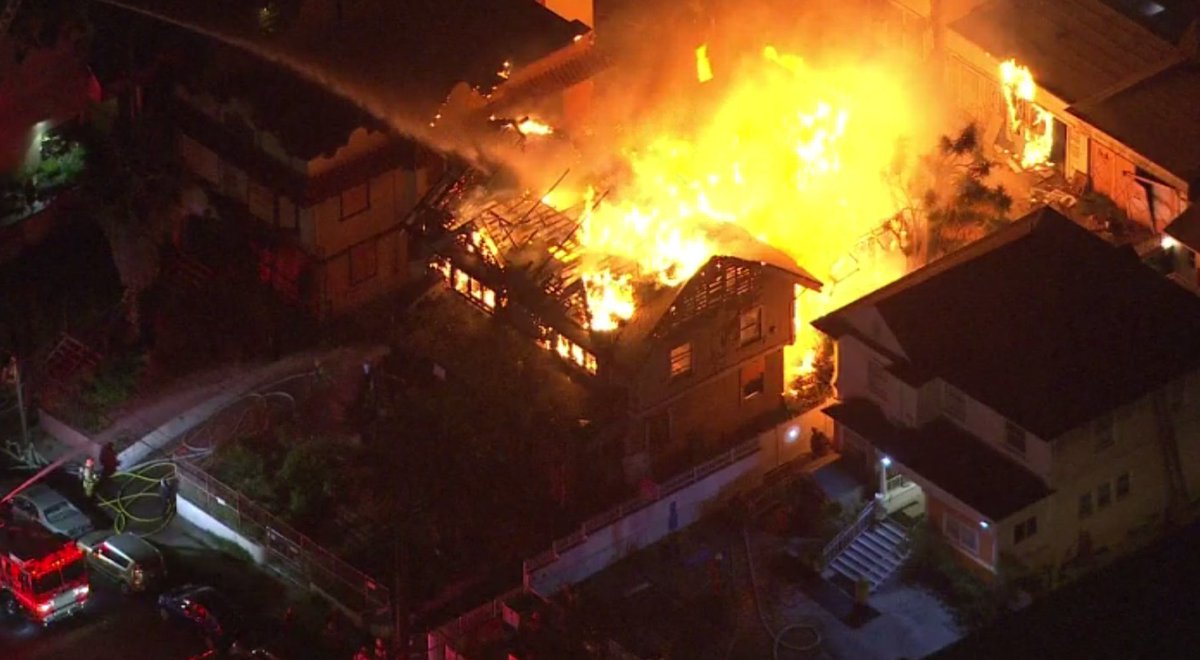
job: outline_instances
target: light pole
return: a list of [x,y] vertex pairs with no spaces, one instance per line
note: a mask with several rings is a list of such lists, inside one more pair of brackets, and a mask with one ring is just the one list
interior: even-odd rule
[[18,360],[14,354],[10,359],[3,371],[3,379],[6,383],[11,382],[14,386],[21,429],[23,445],[28,446],[29,442],[27,417],[23,397],[23,386],[21,372]]

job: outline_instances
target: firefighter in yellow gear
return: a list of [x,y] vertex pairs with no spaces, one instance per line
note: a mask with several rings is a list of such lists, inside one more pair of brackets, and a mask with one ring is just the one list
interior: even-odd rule
[[94,461],[90,456],[85,462],[81,474],[83,488],[86,496],[90,499],[94,494],[99,478],[96,473]]

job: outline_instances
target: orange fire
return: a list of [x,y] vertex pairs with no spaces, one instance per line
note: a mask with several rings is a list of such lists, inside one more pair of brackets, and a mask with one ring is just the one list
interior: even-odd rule
[[547,136],[554,133],[553,127],[541,121],[527,117],[518,122],[516,128],[523,135]]
[[1010,59],[1000,63],[999,72],[1002,90],[1006,104],[1011,133],[1021,136],[1024,143],[1021,158],[1021,167],[1027,169],[1041,165],[1049,161],[1053,143],[1053,119],[1051,113],[1034,103],[1037,88],[1030,70],[1026,67],[1017,64],[1015,60]]
[[[823,293],[805,292],[797,296],[796,344],[787,354],[791,376],[813,371],[818,338],[805,322],[900,276],[906,268],[906,260],[892,242],[871,241],[871,233],[902,210],[901,196],[885,175],[898,159],[900,142],[914,137],[913,118],[920,115],[905,79],[882,62],[816,68],[799,58],[767,46],[756,60],[741,69],[712,114],[688,129],[633,137],[622,153],[631,174],[607,191],[598,204],[591,188],[569,194],[569,183],[554,192],[557,208],[573,206],[567,197],[584,200],[579,242],[585,263],[593,265],[584,278],[594,330],[613,330],[636,311],[633,281],[677,287],[723,248],[713,231],[724,223],[736,223],[760,239],[784,251],[827,285]],[[696,51],[698,78],[703,81],[708,52],[702,47]],[[613,257],[633,269],[612,270]]]
[[695,50],[697,79],[701,84],[713,79],[713,73],[707,50],[707,44],[703,44]]

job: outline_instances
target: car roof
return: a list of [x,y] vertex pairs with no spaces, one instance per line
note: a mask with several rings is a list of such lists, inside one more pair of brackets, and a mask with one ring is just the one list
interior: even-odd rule
[[136,534],[126,532],[111,536],[105,540],[106,543],[116,548],[117,550],[135,560],[154,559],[161,556],[156,547]]
[[49,487],[43,484],[34,484],[21,492],[15,497],[27,499],[39,508],[47,508],[53,505],[65,502],[69,504],[69,501],[61,494]]

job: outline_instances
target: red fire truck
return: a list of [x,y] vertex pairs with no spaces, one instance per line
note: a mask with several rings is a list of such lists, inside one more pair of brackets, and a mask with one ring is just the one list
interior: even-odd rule
[[11,615],[23,614],[43,625],[68,617],[82,609],[89,596],[89,588],[85,556],[73,541],[53,533],[34,523],[0,518],[0,598],[5,612]]

